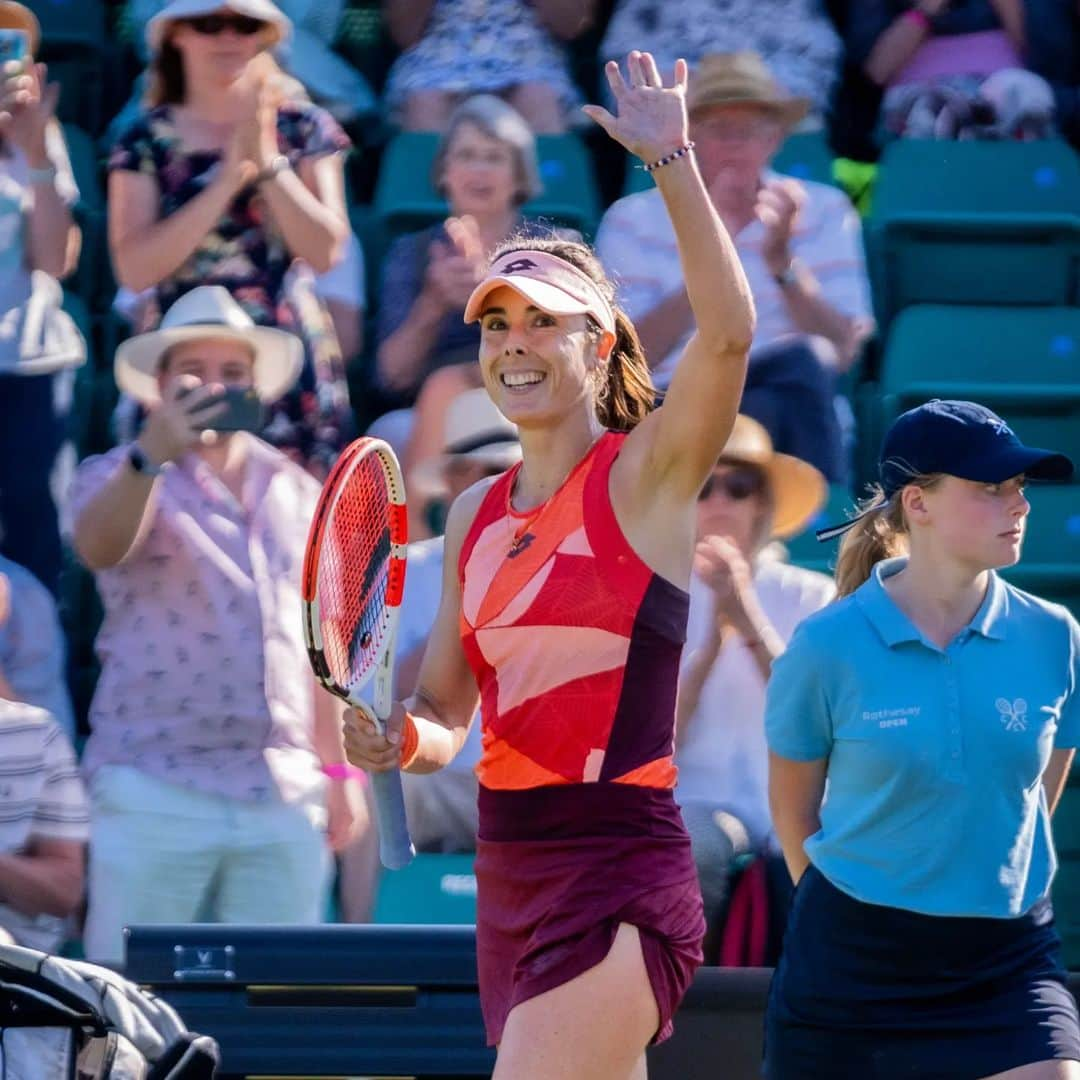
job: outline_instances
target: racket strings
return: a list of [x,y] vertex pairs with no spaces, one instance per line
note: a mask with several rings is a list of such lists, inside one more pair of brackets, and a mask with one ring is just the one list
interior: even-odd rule
[[390,575],[392,538],[383,467],[374,454],[364,456],[343,484],[327,522],[318,567],[318,592],[325,656],[333,679],[345,689],[358,682],[378,659],[388,626],[386,599]]

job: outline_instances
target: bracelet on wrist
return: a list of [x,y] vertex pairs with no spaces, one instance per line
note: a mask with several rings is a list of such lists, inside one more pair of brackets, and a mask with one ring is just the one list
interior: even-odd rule
[[671,163],[678,159],[688,155],[695,145],[694,141],[690,140],[679,148],[667,155],[662,157],[651,163],[643,163],[640,167],[645,171],[650,173]]
[[362,785],[367,783],[367,774],[364,769],[347,762],[321,764],[321,772],[331,779],[345,781],[351,779],[358,780]]
[[278,154],[261,170],[257,173],[253,182],[257,187],[266,181],[274,178],[291,168],[291,164],[287,156],[283,154]]
[[912,7],[903,13],[903,18],[919,26],[923,31],[928,33],[932,31],[932,22],[930,16],[919,7]]
[[27,171],[27,180],[30,185],[52,184],[55,180],[57,176],[57,170],[55,165],[50,163],[40,167],[29,167]]

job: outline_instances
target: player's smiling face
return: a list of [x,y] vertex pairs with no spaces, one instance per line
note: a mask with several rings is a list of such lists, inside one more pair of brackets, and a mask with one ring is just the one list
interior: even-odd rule
[[481,316],[480,364],[485,385],[502,413],[512,422],[527,426],[563,416],[583,398],[593,396],[594,372],[599,364],[595,336],[590,332],[586,315],[554,315],[538,308],[511,287],[501,286],[487,296]]

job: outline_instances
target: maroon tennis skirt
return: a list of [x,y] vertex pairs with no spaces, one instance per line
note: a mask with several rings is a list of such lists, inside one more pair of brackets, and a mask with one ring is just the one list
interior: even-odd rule
[[638,927],[646,967],[661,1019],[653,1041],[661,1042],[672,1034],[672,1018],[703,958],[701,946],[705,928],[701,896],[688,838],[672,792],[615,783],[589,783],[506,792],[480,788],[480,825],[475,868],[478,889],[477,934],[479,986],[488,1044],[498,1045],[508,1013],[516,1005],[567,982],[604,960],[621,922]]

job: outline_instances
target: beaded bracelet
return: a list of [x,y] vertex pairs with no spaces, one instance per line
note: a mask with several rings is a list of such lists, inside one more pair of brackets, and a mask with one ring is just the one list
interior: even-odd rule
[[639,166],[647,172],[652,172],[688,154],[694,148],[695,143],[691,140],[670,154],[661,158],[653,163],[647,163]]

